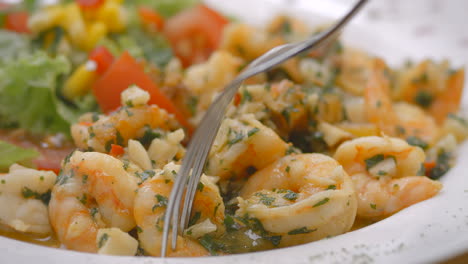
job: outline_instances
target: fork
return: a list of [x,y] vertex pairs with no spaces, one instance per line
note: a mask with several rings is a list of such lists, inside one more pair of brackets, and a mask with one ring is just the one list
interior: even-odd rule
[[[180,169],[176,177],[168,202],[164,219],[163,236],[161,252],[162,257],[166,257],[167,245],[170,229],[172,227],[171,249],[175,250],[177,241],[177,237],[179,228],[183,232],[187,227],[195,194],[206,160],[227,108],[243,81],[257,74],[264,72],[281,63],[309,49],[322,45],[335,38],[339,33],[340,29],[348,23],[351,19],[364,5],[369,0],[359,0],[348,13],[331,27],[329,29],[300,42],[281,45],[272,49],[253,61],[230,83],[226,86],[224,90],[211,105],[203,118],[194,134],[188,147]],[[180,210],[182,198],[185,193],[182,210]]]

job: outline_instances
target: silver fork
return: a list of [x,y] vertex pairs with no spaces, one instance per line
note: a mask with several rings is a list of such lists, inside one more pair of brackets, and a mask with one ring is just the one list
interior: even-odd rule
[[[163,238],[161,252],[161,256],[165,257],[167,249],[167,242],[170,228],[172,227],[172,249],[175,250],[177,241],[178,229],[182,231],[187,228],[196,189],[200,179],[206,160],[227,108],[236,93],[242,82],[248,78],[260,73],[266,71],[306,50],[319,46],[336,37],[342,27],[346,25],[351,19],[363,6],[369,0],[359,0],[347,14],[329,29],[300,42],[287,44],[275,47],[250,63],[233,81],[226,86],[223,92],[216,99],[209,108],[193,136],[189,145],[181,167],[176,177],[168,202],[164,219]],[[180,206],[184,192],[185,194],[181,217],[180,214]]]

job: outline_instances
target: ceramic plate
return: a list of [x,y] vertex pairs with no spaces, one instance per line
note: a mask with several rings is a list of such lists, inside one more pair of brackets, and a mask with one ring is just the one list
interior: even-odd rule
[[[212,257],[188,259],[164,259],[145,257],[118,257],[97,255],[44,247],[0,237],[0,254],[2,263],[31,263],[38,264],[65,263],[69,264],[82,263],[120,263],[124,264],[183,263],[297,263],[428,263],[443,260],[468,250],[468,182],[466,173],[468,169],[468,144],[464,143],[459,148],[457,165],[448,172],[441,180],[444,186],[440,194],[433,198],[410,207],[386,219],[361,229],[335,237],[299,246],[262,252],[221,257]],[[460,58],[461,51],[456,49],[447,50],[440,47],[444,42],[427,42],[425,46],[417,46],[420,40],[405,38],[408,34],[401,28],[380,22],[371,23],[362,13],[346,30],[343,37],[346,44],[357,46],[383,57],[392,64],[402,63],[406,58],[422,58],[429,50],[432,58],[439,59],[446,56],[459,64],[466,63],[466,57]],[[210,4],[226,13],[236,16],[241,20],[260,25],[276,14],[281,13],[288,13],[299,17],[312,25],[316,25],[329,22],[346,10],[346,4],[342,5],[342,1],[276,1],[272,0],[256,1],[220,1],[210,0]],[[375,27],[380,24],[382,28]]]

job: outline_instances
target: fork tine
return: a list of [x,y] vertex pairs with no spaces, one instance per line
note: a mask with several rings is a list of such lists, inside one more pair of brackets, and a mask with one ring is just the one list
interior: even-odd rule
[[[188,176],[188,172],[193,163],[193,158],[189,158],[192,156],[189,152],[187,155],[187,162],[183,164],[177,175],[173,185],[173,188],[170,194],[165,216],[164,215],[163,237],[161,251],[161,256],[165,257],[167,249],[167,242],[169,234],[171,223],[175,220],[177,223],[177,219],[173,215],[175,209],[179,209],[177,205],[180,204],[180,200],[183,193],[184,181],[185,183]],[[177,225],[176,223],[174,231],[172,228],[172,234],[177,234]],[[176,240],[173,235],[172,241]]]
[[209,146],[206,144],[202,145],[200,150],[197,151],[197,157],[195,165],[192,169],[191,176],[188,180],[184,202],[182,210],[182,213],[180,221],[180,227],[183,231],[188,224],[191,212],[191,206],[192,206],[197,186],[192,187],[198,183],[201,175],[199,172],[200,162],[200,157],[204,157],[209,151]]
[[[216,112],[206,113],[210,116],[205,120],[211,120],[211,122],[202,121],[200,125],[201,131],[194,136],[194,140],[198,140],[197,148],[201,144],[201,150],[196,152],[198,154],[196,157],[195,166],[192,170],[191,176],[187,185],[187,192],[182,211],[182,215],[180,225],[182,229],[186,228],[189,221],[191,210],[192,205],[194,200],[196,188],[197,188],[205,163],[206,157],[208,156],[212,143],[216,135],[218,129],[215,125],[219,123],[218,121],[220,113]],[[205,142],[201,139],[205,137],[209,139],[213,139],[211,142]],[[214,115],[214,121],[213,123],[212,115]]]

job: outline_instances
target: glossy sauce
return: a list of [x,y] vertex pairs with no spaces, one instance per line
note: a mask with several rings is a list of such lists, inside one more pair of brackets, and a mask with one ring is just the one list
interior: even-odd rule
[[28,234],[21,233],[8,228],[6,228],[0,225],[0,236],[1,236],[21,241],[35,244],[45,246],[57,248],[61,247],[61,244],[54,235],[49,236],[45,237],[40,237]]

